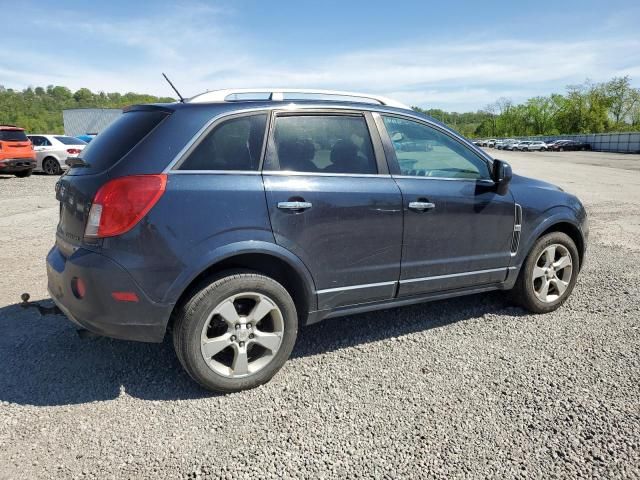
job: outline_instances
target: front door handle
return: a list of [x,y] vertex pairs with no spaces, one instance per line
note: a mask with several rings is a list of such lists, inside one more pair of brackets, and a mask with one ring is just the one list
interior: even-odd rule
[[424,212],[424,211],[433,209],[435,208],[435,204],[431,202],[423,201],[415,201],[409,203],[409,209],[416,211]]
[[308,209],[312,207],[312,203],[304,201],[289,201],[285,202],[279,202],[277,205],[278,209],[296,211],[302,211]]

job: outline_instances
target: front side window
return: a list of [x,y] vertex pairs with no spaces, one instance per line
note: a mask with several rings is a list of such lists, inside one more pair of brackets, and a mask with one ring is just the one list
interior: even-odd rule
[[273,138],[273,145],[270,146],[265,169],[315,173],[359,174],[377,174],[377,167],[371,139],[364,116],[329,115],[293,115],[276,117]]
[[383,116],[384,123],[394,148],[402,175],[443,178],[490,179],[490,174],[487,163],[464,145],[445,134],[424,124],[392,116]]
[[189,155],[179,168],[181,170],[232,170],[245,171],[258,170],[260,162],[267,117],[267,113],[240,117],[228,120],[220,124],[209,133],[205,137]]

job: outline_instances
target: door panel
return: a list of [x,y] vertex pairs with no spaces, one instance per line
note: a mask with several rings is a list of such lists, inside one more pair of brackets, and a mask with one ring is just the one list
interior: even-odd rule
[[496,193],[488,162],[463,140],[451,132],[434,125],[400,116],[385,115],[376,118],[390,163],[390,167],[403,195],[404,229],[399,297],[501,282],[505,280],[510,260],[510,247],[514,224],[514,204],[511,194],[501,196]]
[[[307,266],[313,275],[318,293],[319,310],[340,306],[393,298],[399,275],[402,237],[402,215],[401,196],[397,185],[389,176],[328,176],[309,174],[296,174],[286,175],[264,172],[264,182],[271,222],[276,242],[297,255]],[[312,205],[305,209],[283,209],[277,207],[280,202],[305,202]]]
[[[492,187],[484,185],[480,182],[419,178],[395,178],[403,194],[405,219],[400,295],[411,295],[504,281],[510,260],[510,244],[514,221],[514,204],[510,194],[503,196],[497,195]],[[419,200],[434,204],[433,208],[422,211],[409,209],[409,203]]]

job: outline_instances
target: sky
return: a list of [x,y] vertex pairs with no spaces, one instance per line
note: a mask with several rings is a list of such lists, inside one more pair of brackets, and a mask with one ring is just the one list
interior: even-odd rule
[[640,1],[484,1],[480,2],[411,0],[271,1],[236,0],[162,1],[111,0],[107,2],[61,0],[56,2],[0,0],[0,11],[3,15],[0,55],[0,86],[22,89],[31,86],[63,85],[75,90],[84,86],[94,91],[147,93],[163,96],[175,96],[160,74],[165,71],[185,97],[218,88],[275,87],[337,89],[382,94],[411,105],[455,111],[475,111],[503,96],[519,102],[533,96],[564,92],[566,85],[630,75],[635,86],[640,86]]

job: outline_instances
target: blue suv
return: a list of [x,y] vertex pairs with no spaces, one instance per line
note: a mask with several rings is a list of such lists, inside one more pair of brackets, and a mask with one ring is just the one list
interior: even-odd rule
[[270,91],[211,91],[180,103],[133,106],[91,142],[55,187],[61,210],[55,244],[47,257],[48,289],[55,303],[73,322],[96,334],[131,340],[158,342],[171,330],[178,359],[193,379],[208,389],[228,392],[254,387],[268,381],[289,358],[299,327],[328,318],[492,290],[509,290],[513,299],[531,312],[542,313],[557,309],[571,293],[584,260],[588,230],[585,209],[576,197],[545,182],[513,175],[509,164],[496,160],[441,123],[386,98],[355,93],[274,89]]

